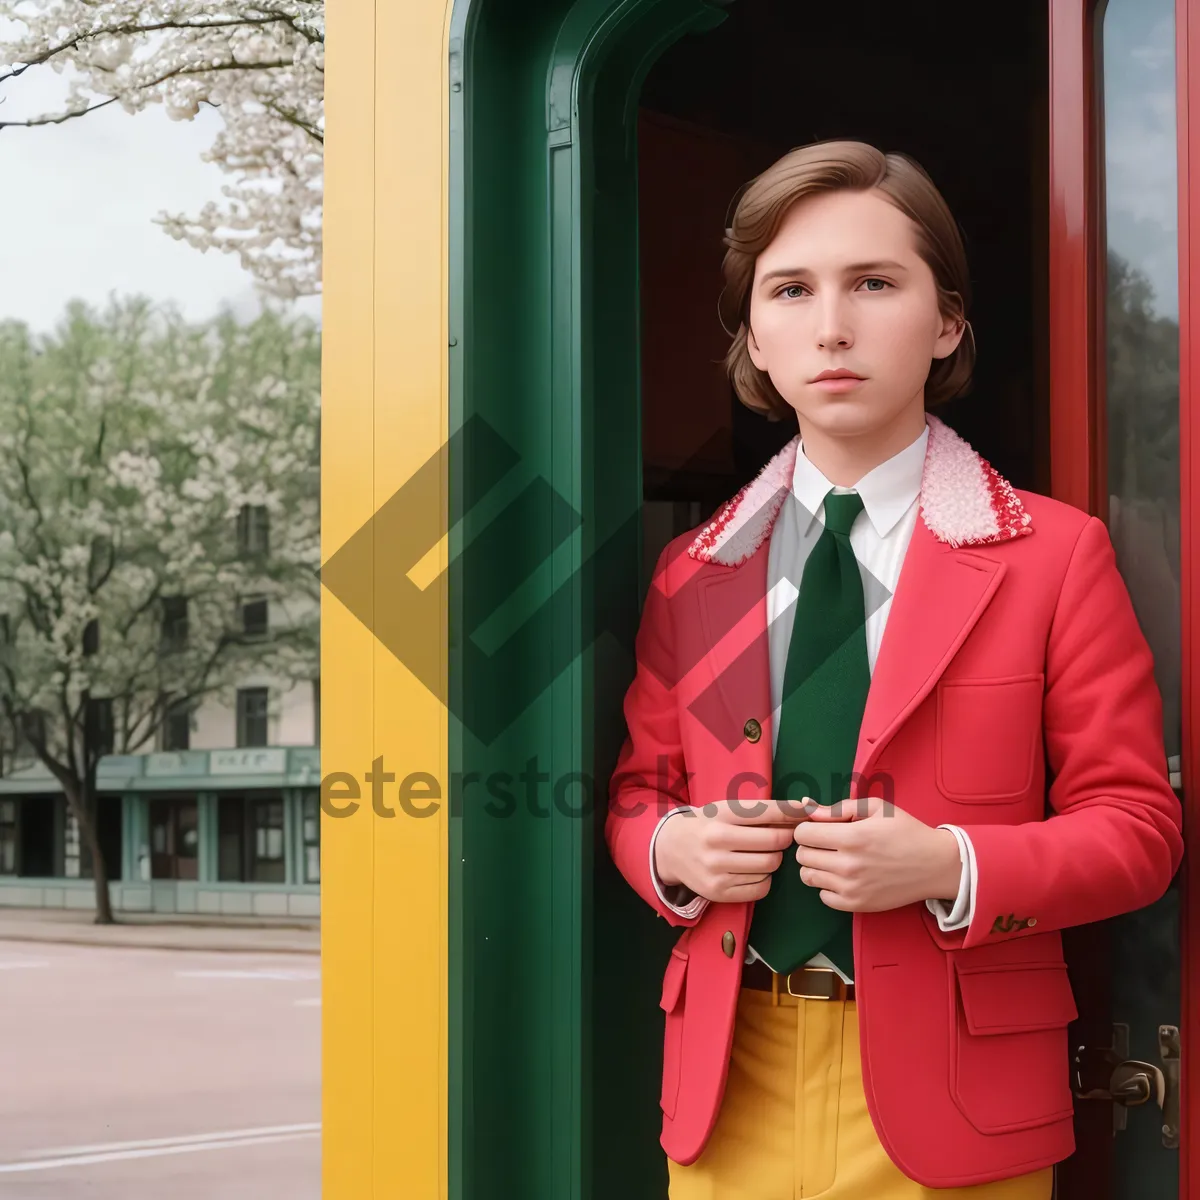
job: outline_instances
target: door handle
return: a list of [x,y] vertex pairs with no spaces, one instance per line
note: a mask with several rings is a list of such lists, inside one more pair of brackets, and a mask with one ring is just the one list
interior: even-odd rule
[[1073,1093],[1077,1099],[1110,1101],[1113,1105],[1113,1127],[1115,1133],[1127,1127],[1128,1109],[1153,1102],[1162,1114],[1162,1144],[1168,1148],[1178,1148],[1180,1117],[1180,1050],[1179,1031],[1176,1026],[1159,1026],[1158,1036],[1161,1065],[1129,1058],[1129,1028],[1127,1024],[1115,1023],[1112,1044],[1103,1050],[1093,1047],[1081,1046],[1076,1049],[1073,1065]]
[[1166,1083],[1164,1073],[1158,1066],[1144,1061],[1128,1059],[1119,1063],[1113,1068],[1108,1090],[1112,1101],[1128,1108],[1140,1106],[1153,1099],[1159,1108],[1163,1108],[1166,1092]]

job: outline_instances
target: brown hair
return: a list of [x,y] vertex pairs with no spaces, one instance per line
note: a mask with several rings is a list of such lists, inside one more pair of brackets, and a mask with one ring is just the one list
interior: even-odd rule
[[955,351],[945,358],[933,360],[925,387],[925,404],[931,407],[968,390],[975,359],[974,335],[965,315],[970,301],[966,256],[959,229],[943,197],[923,168],[906,154],[883,152],[864,142],[833,139],[793,149],[746,185],[723,241],[727,248],[723,263],[725,286],[720,303],[724,326],[738,325],[724,363],[741,403],[775,421],[792,412],[766,373],[754,366],[747,347],[750,301],[758,255],[771,243],[791,206],[808,195],[839,190],[878,190],[917,225],[917,251],[933,272],[941,313],[965,321],[964,335]]

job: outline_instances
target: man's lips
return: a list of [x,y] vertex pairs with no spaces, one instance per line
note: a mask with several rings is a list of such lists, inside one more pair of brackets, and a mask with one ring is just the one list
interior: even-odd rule
[[865,379],[848,371],[842,370],[824,372],[811,381],[811,386],[826,393],[835,394],[846,393],[856,389]]
[[860,376],[848,369],[840,368],[823,371],[809,382],[813,383],[836,379],[850,379],[862,381],[863,377]]

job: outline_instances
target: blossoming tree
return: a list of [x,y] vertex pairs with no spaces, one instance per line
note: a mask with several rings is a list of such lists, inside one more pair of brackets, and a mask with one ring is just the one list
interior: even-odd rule
[[[249,670],[283,682],[314,678],[318,671],[319,463],[320,334],[306,318],[288,321],[269,310],[249,325],[226,316],[202,325],[187,325],[176,314],[135,298],[95,314],[76,301],[53,334],[37,338],[19,321],[0,325],[0,623],[0,708],[13,741],[27,746],[61,784],[95,880],[97,922],[110,922],[109,871],[97,833],[97,763],[104,754],[152,749],[169,711],[191,711],[210,698],[226,706]],[[245,597],[267,597],[271,618],[268,632],[247,628]]]
[[54,123],[81,117],[116,102],[132,114],[158,102],[173,119],[192,120],[204,106],[217,111],[224,125],[206,156],[234,178],[224,189],[226,205],[210,203],[192,216],[163,212],[157,219],[169,234],[196,247],[235,254],[268,294],[290,299],[320,291],[323,135],[324,0],[227,0],[214,4],[204,0],[0,0],[0,28],[17,31],[0,44],[0,85],[17,80],[25,71],[47,63],[55,70],[75,68],[63,111],[6,123],[0,105],[0,128]]

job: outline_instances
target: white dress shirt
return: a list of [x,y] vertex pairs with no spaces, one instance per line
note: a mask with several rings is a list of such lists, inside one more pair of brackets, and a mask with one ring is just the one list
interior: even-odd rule
[[[927,427],[913,443],[863,476],[853,489],[835,488],[838,493],[856,491],[865,505],[850,530],[849,541],[864,572],[865,632],[870,671],[874,671],[895,588],[919,511],[919,495],[928,435]],[[823,529],[823,499],[833,486],[804,454],[802,443],[796,458],[791,490],[780,510],[770,536],[767,605],[773,744],[773,756],[777,743],[784,669],[804,562]],[[966,833],[955,825],[940,825],[954,833],[959,845],[961,872],[957,897],[950,907],[941,899],[925,900],[943,932],[966,928],[973,917],[976,871],[973,848]],[[681,885],[667,889],[659,880],[655,866],[654,845],[662,823],[686,809],[680,806],[663,815],[649,844],[651,875],[661,901],[684,918],[698,916],[710,902]],[[831,967],[850,981],[824,954],[816,954],[809,965]],[[759,957],[750,946],[745,962]]]

